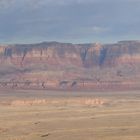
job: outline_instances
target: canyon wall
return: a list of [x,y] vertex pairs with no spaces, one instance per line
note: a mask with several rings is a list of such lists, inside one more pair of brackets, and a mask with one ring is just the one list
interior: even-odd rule
[[37,44],[27,44],[5,45],[0,45],[0,88],[31,89],[104,89],[136,89],[140,87],[140,41],[121,41],[114,44],[102,44],[98,43],[88,44],[75,44],[67,43],[49,42],[45,42]]

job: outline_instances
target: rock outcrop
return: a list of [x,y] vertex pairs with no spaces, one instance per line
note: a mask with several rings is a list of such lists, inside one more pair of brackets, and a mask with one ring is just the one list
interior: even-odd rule
[[14,100],[6,104],[7,103],[1,103],[1,105],[9,105],[14,107],[15,106],[28,106],[43,105],[56,105],[58,106],[63,105],[67,106],[65,105],[76,105],[91,106],[99,106],[109,104],[109,101],[105,99],[93,98],[74,98],[76,99],[71,98],[69,99],[43,99],[27,100]]
[[98,89],[136,89],[140,87],[140,41],[121,41],[115,44],[101,44],[97,43],[89,44],[73,44],[67,43],[49,42],[45,42],[37,44],[28,44],[4,45],[0,45],[0,88],[35,89]]

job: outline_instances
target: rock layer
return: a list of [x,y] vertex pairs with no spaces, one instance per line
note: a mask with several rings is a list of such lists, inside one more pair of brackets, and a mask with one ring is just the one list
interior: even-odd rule
[[30,44],[4,45],[0,45],[0,87],[3,88],[42,89],[129,89],[135,89],[140,87],[140,41],[121,41],[114,44],[101,44],[97,43],[89,44],[73,44],[67,43],[49,42],[45,42],[37,44]]

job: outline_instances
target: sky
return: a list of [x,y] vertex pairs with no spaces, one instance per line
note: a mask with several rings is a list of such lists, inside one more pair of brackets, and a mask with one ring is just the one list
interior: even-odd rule
[[140,0],[0,0],[0,43],[7,43],[5,44],[14,43],[33,43],[47,41],[54,41],[74,43],[87,43],[98,42],[105,43],[116,42],[122,40],[140,40]]

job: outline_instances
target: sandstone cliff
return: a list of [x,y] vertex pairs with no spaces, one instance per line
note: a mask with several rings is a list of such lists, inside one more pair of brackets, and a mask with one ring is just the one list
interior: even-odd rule
[[112,89],[116,89],[120,88],[125,89],[131,88],[129,89],[140,88],[140,41],[121,41],[115,44],[101,44],[97,43],[89,44],[73,44],[67,43],[49,42],[45,42],[37,44],[28,44],[4,45],[0,45],[0,88],[13,88],[36,89]]

